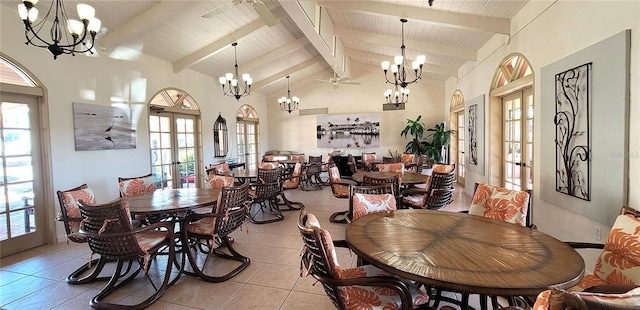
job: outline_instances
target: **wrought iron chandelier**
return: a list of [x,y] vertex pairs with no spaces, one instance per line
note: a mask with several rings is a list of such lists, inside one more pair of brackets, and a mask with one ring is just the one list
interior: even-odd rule
[[388,104],[393,104],[397,106],[408,103],[408,101],[410,90],[407,88],[400,88],[400,90],[398,90],[398,85],[395,86],[395,92],[390,89],[389,89],[384,93],[387,105]]
[[[81,21],[68,18],[62,0],[52,0],[51,6],[42,20],[34,24],[38,16],[38,9],[34,8],[39,0],[24,0],[18,7],[18,12],[25,25],[25,34],[26,40],[25,44],[47,49],[52,55],[55,60],[60,54],[70,54],[90,52],[93,55],[92,47],[93,49],[96,34],[101,29],[101,21],[95,17],[95,9],[89,5],[83,4],[77,4],[77,11]],[[49,42],[39,34],[43,29],[48,20],[53,24],[49,30],[50,38]],[[90,45],[85,40],[88,38],[87,33],[90,37]],[[63,29],[66,27],[68,32]]]
[[237,41],[231,44],[234,48],[235,62],[234,69],[235,67],[235,78],[233,73],[230,72],[219,78],[219,81],[223,88],[224,95],[234,97],[239,101],[240,98],[246,96],[250,95],[250,89],[253,81],[249,74],[246,73],[242,74],[243,85],[239,85],[238,77],[239,77],[238,69],[237,56]]
[[299,98],[295,96],[291,97],[290,93],[289,80],[290,76],[287,76],[287,95],[285,98],[284,96],[278,99],[278,102],[282,111],[286,111],[286,112],[290,113],[293,111],[298,110],[298,103],[299,105],[300,98]]
[[[399,19],[402,23],[402,36],[401,55],[395,56],[393,65],[391,65],[390,61],[383,61],[381,64],[385,76],[386,82],[405,88],[410,84],[415,83],[421,78],[423,65],[424,65],[426,57],[425,55],[420,55],[411,63],[411,67],[408,66],[405,52],[404,33],[404,25],[407,21],[407,19]],[[390,68],[394,76],[390,79],[387,73]]]

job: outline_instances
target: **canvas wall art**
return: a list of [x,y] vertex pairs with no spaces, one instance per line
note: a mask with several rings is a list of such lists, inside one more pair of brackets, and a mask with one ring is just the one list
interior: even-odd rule
[[318,148],[339,148],[362,147],[378,147],[380,144],[380,125],[379,114],[375,113],[369,114],[356,114],[334,115],[323,115],[317,117],[316,135]]
[[73,107],[75,146],[76,151],[104,150],[111,149],[131,149],[136,148],[136,134],[135,125],[132,118],[131,109],[125,104],[114,106],[78,103],[74,102]]

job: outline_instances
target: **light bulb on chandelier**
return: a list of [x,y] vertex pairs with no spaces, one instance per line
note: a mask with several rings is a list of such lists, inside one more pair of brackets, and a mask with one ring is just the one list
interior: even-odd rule
[[[25,44],[47,49],[52,54],[55,60],[60,54],[70,54],[74,57],[76,53],[82,53],[89,52],[93,54],[92,50],[97,32],[101,30],[101,21],[95,17],[95,9],[89,5],[83,4],[77,4],[77,10],[80,21],[68,18],[62,0],[53,0],[49,9],[43,19],[36,23],[38,15],[38,10],[35,6],[39,0],[24,0],[18,7],[18,12],[20,17],[23,21],[25,28],[25,36],[26,40]],[[49,29],[50,41],[48,41],[39,34],[46,24],[51,23],[51,28]],[[55,14],[49,22],[49,15],[53,12]],[[89,44],[85,41],[89,33],[90,39]],[[66,25],[68,33],[63,30]]]
[[385,98],[387,104],[392,104],[396,106],[396,107],[400,105],[400,104],[404,104],[408,103],[409,93],[410,95],[410,90],[407,88],[400,88],[398,91],[398,86],[396,85],[395,91],[390,90],[392,89],[387,89],[384,93]]
[[237,83],[239,82],[237,78],[240,76],[238,72],[237,53],[237,41],[231,44],[234,48],[235,66],[234,64],[235,74],[235,78],[233,73],[230,72],[219,78],[219,81],[222,86],[223,90],[223,94],[227,96],[235,97],[238,102],[241,97],[250,95],[250,89],[253,81],[249,74],[246,73],[242,74],[242,83]]

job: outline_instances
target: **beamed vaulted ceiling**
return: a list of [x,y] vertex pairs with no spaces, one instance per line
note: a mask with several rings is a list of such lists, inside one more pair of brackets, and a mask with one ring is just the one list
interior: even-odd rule
[[[172,63],[174,71],[193,70],[216,78],[233,69],[234,53],[231,43],[238,42],[237,51],[240,73],[250,73],[254,81],[252,91],[268,95],[286,89],[286,76],[291,75],[291,88],[319,82],[315,79],[330,79],[334,73],[339,77],[357,79],[359,75],[380,69],[380,63],[400,53],[401,37],[401,18],[408,19],[405,29],[406,58],[413,59],[420,54],[426,54],[423,80],[443,85],[446,79],[457,74],[458,68],[468,61],[475,61],[478,49],[495,35],[508,36],[510,32],[510,19],[527,1],[467,0],[435,0],[430,8],[427,1],[398,1],[394,0],[350,1],[262,0],[277,20],[272,27],[267,25],[254,8],[254,0],[201,1],[197,0],[163,1],[137,0],[127,1],[113,0],[65,1],[68,14],[75,19],[75,3],[88,3],[96,9],[96,17],[101,19],[103,29],[96,44],[99,52],[116,58],[134,59],[140,52]],[[41,0],[37,5],[42,15],[48,8],[50,0]],[[213,10],[219,13],[209,19],[202,16]],[[4,6],[17,6],[17,2],[1,1]]]

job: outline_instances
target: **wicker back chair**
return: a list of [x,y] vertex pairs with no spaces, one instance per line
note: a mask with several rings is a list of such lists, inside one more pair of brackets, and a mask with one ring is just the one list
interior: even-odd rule
[[287,190],[291,190],[300,188],[301,184],[303,169],[303,162],[297,162],[294,167],[293,171],[290,173],[282,173],[280,181],[281,186],[282,190],[279,196],[283,200],[277,204],[280,206],[285,206],[288,208],[280,210],[286,211],[291,210],[298,210],[305,205],[301,202],[297,202],[291,201],[286,197],[285,192]]
[[[210,214],[190,214],[183,220],[182,243],[188,246],[183,249],[188,255],[191,270],[184,270],[186,274],[195,275],[208,282],[221,282],[230,279],[248,267],[250,263],[250,259],[238,253],[233,247],[229,235],[244,224],[246,219],[249,193],[249,182],[236,186],[222,187],[216,206]],[[235,268],[223,275],[213,272],[214,268],[206,264],[207,260],[199,255],[207,256],[211,255],[240,262]],[[230,254],[222,250],[226,248]],[[216,261],[210,259],[210,263]]]
[[[86,183],[74,188],[62,191],[57,191],[57,195],[60,206],[60,211],[56,217],[56,220],[63,222],[68,240],[77,243],[87,243],[86,237],[78,233],[82,219],[78,203],[80,199],[88,203],[95,203],[96,201],[93,192]],[[66,278],[66,281],[71,284],[84,284],[96,280],[106,280],[110,277],[98,277],[107,260],[101,257],[88,262],[77,269]]]
[[400,177],[397,175],[391,177],[385,178],[376,178],[365,175],[363,175],[362,185],[364,186],[368,186],[383,185],[389,184],[392,186],[395,196],[396,194],[398,199],[400,194],[401,193],[400,188],[401,184]]
[[[91,300],[90,305],[95,308],[108,309],[116,309],[126,307],[130,309],[140,309],[148,307],[161,297],[168,287],[175,283],[181,274],[180,270],[173,271],[173,266],[184,266],[184,256],[182,256],[182,263],[176,262],[175,247],[175,241],[172,222],[159,222],[140,229],[134,229],[130,219],[128,203],[121,198],[109,203],[98,205],[90,205],[79,199],[78,203],[83,220],[80,230],[80,234],[86,237],[91,251],[104,257],[118,261],[115,271],[106,286]],[[144,277],[151,285],[146,286],[153,290],[143,301],[136,305],[122,305],[105,301],[105,299],[110,300],[109,296],[127,283],[135,279],[142,270]],[[168,255],[167,259],[157,261],[158,265],[162,264],[166,265],[162,272],[165,276],[157,277],[150,277],[147,273],[150,262],[154,260],[160,249],[166,250]],[[124,262],[138,262],[138,268],[130,273],[123,272]]]
[[311,156],[311,154],[308,158],[308,163],[311,164],[322,164],[322,155],[316,156]]
[[328,231],[322,229],[315,216],[311,214],[307,215],[303,208],[298,221],[298,227],[304,244],[301,259],[301,276],[311,275],[321,283],[326,293],[336,308],[344,310],[353,308],[357,305],[373,309],[372,301],[379,302],[378,306],[382,305],[390,309],[401,309],[406,310],[411,309],[416,305],[428,304],[428,297],[425,293],[419,292],[415,286],[408,281],[392,276],[373,266],[369,265],[347,269],[343,269],[339,266],[334,246],[343,246],[343,244],[333,241]]
[[249,191],[249,198],[251,202],[248,215],[251,222],[258,224],[270,223],[273,222],[283,220],[284,216],[278,206],[277,201],[277,197],[282,191],[280,180],[281,175],[281,171],[279,167],[272,169],[258,169],[258,182],[254,185],[254,189]]
[[[356,182],[352,180],[345,180],[341,179],[340,173],[338,168],[335,164],[331,164],[329,168],[329,184],[331,188],[333,195],[337,198],[344,199],[349,198],[350,187],[356,185]],[[349,210],[341,211],[335,212],[329,217],[330,222],[337,223],[348,223],[348,216]]]
[[[431,176],[427,180],[425,188],[412,188],[405,190],[401,194],[402,198],[401,202],[403,207],[407,207],[425,209],[431,209],[436,210],[444,207],[452,202],[454,189],[455,173],[455,164],[450,165],[441,165],[443,169],[434,169]],[[439,171],[448,171],[446,172],[437,172]]]

